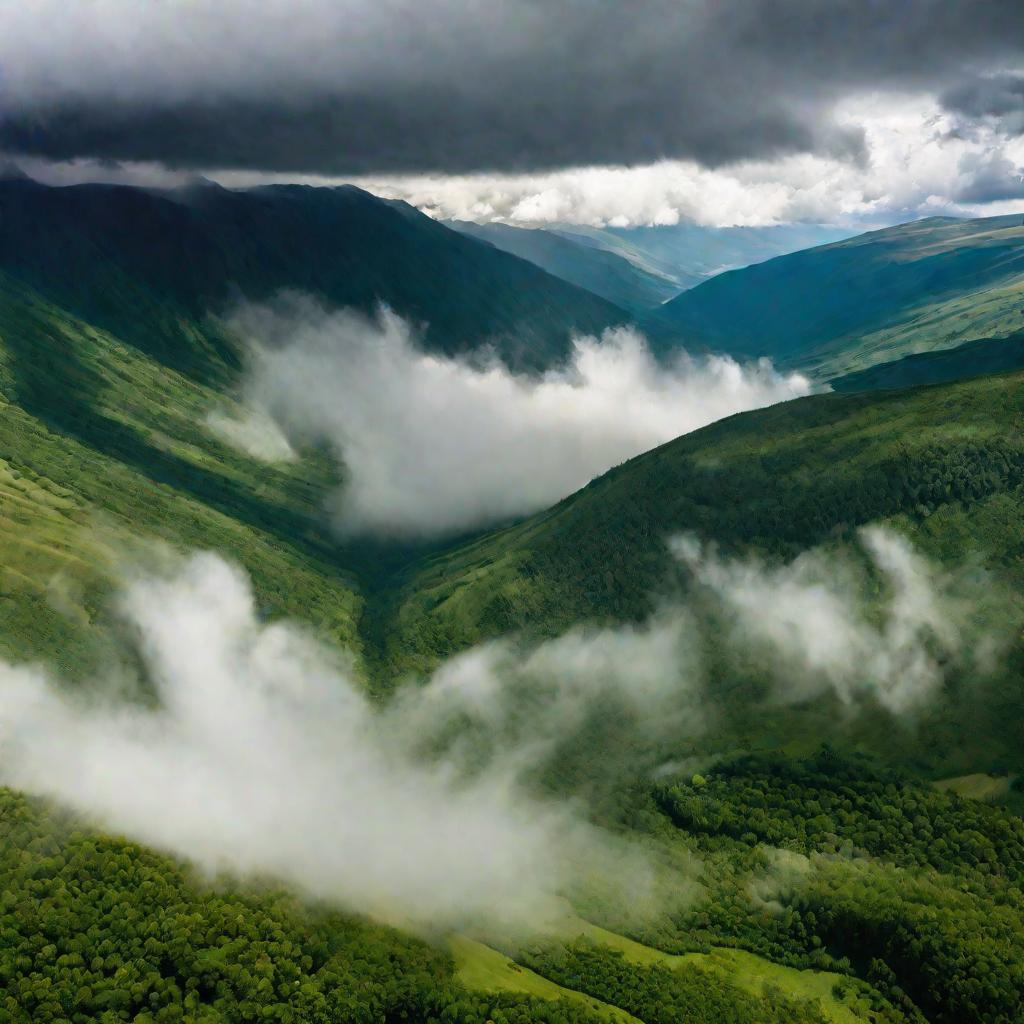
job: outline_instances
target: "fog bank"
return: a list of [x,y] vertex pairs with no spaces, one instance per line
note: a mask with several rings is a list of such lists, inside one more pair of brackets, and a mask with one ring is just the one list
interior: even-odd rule
[[252,343],[246,391],[251,401],[268,410],[291,439],[327,442],[347,468],[347,484],[335,503],[335,520],[341,532],[409,536],[451,533],[538,511],[562,499],[617,463],[720,418],[808,393],[810,383],[799,374],[779,375],[767,360],[743,366],[726,357],[693,358],[681,351],[667,366],[656,363],[640,333],[628,328],[609,330],[601,338],[577,337],[570,365],[536,378],[515,375],[495,359],[472,362],[423,352],[409,323],[385,310],[374,321],[352,311],[329,312],[308,298],[291,295],[271,305],[247,305],[235,315],[232,325]]

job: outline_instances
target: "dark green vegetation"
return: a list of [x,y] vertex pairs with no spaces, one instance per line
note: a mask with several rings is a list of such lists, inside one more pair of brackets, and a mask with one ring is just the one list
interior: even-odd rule
[[790,557],[814,545],[841,541],[864,523],[889,522],[904,531],[927,553],[944,563],[977,554],[1018,583],[1024,568],[1019,519],[1024,493],[1024,448],[1019,428],[1024,411],[1024,374],[1010,374],[909,391],[851,395],[823,394],[732,417],[680,438],[613,469],[555,507],[514,526],[429,558],[413,569],[394,606],[394,657],[433,656],[515,628],[554,634],[581,620],[604,622],[639,619],[650,613],[671,563],[664,540],[685,530],[719,542],[727,550]]
[[597,1024],[598,1019],[574,1001],[550,1002],[511,993],[488,994],[470,991],[456,981],[452,958],[435,946],[365,920],[304,906],[289,894],[202,883],[181,866],[134,844],[86,832],[6,790],[0,792],[0,1020],[17,1024],[101,1022],[243,1024],[262,1019],[287,1024],[326,1024],[440,1020],[478,1024]]
[[556,981],[622,1007],[648,1024],[670,1024],[683,1019],[697,1024],[744,1024],[751,1021],[774,1022],[781,1024],[826,1024],[827,1019],[815,1003],[792,1000],[782,993],[768,990],[759,995],[739,993],[717,973],[694,966],[685,966],[674,969],[659,965],[645,966],[630,963],[621,952],[582,942],[555,949],[541,949],[524,958],[533,969]]
[[[914,1019],[919,1011],[928,1021],[1018,1021],[1024,1012],[1024,821],[1006,810],[947,794],[866,763],[851,762],[826,749],[810,760],[792,761],[773,756],[741,759],[685,781],[664,784],[656,793],[660,804],[685,833],[698,836],[707,855],[731,866],[717,872],[707,899],[690,914],[685,927],[705,927],[712,942],[731,932],[736,943],[782,962],[855,971]],[[750,899],[761,900],[762,913],[751,914]]]
[[[813,546],[845,551],[859,525],[887,522],[942,565],[973,558],[989,567],[995,601],[1024,584],[1024,372],[902,391],[822,395],[726,420],[620,466],[544,514],[433,553],[335,542],[322,521],[323,498],[339,481],[328,457],[314,450],[270,467],[235,451],[205,425],[209,411],[233,413],[238,345],[207,312],[229,298],[232,280],[258,298],[284,283],[367,308],[378,296],[444,327],[436,342],[464,348],[488,332],[529,338],[531,356],[509,347],[506,354],[537,366],[561,350],[551,324],[598,329],[607,306],[514,259],[355,190],[268,189],[237,196],[206,185],[173,196],[102,188],[51,190],[13,181],[0,186],[0,657],[55,663],[64,679],[79,680],[125,650],[109,605],[120,560],[147,556],[154,537],[177,549],[216,548],[250,572],[263,614],[295,616],[362,657],[365,674],[384,690],[403,669],[428,669],[450,653],[509,631],[548,637],[578,623],[640,621],[678,585],[663,540],[684,529],[719,543],[724,553],[787,559]],[[701,859],[703,891],[696,901],[622,935],[591,926],[581,938],[513,952],[534,974],[511,984],[477,959],[456,968],[443,937],[428,942],[270,890],[196,880],[185,867],[123,840],[102,836],[5,790],[0,796],[0,1021],[332,1021],[550,1022],[667,1021],[1014,1022],[1024,1019],[1024,825],[1007,810],[925,785],[927,777],[984,771],[1019,779],[1022,656],[1012,648],[1004,672],[943,697],[908,726],[879,711],[840,724],[828,701],[765,708],[757,665],[715,665],[708,694],[724,707],[720,730],[622,756],[613,723],[598,723],[567,744],[541,783],[575,793],[601,769],[599,821]],[[927,360],[928,367],[975,365],[973,348]],[[650,768],[696,758],[701,774],[652,775]],[[902,385],[926,363],[908,360],[885,371]],[[976,249],[1002,251],[998,227]],[[36,223],[11,198],[20,187]],[[984,356],[1017,342],[987,341]]]
[[676,295],[681,288],[674,281],[642,269],[618,254],[586,244],[569,236],[541,229],[527,229],[496,223],[482,225],[470,222],[453,221],[448,223],[454,230],[486,242],[535,264],[550,273],[604,298],[631,313],[638,313],[652,309]]
[[879,364],[833,379],[830,383],[833,389],[840,392],[869,391],[940,383],[995,373],[1007,372],[1024,368],[1024,331],[1004,338],[984,338],[946,349],[912,355],[886,363]]
[[1024,323],[1024,219],[1020,215],[969,221],[934,218],[873,232],[721,275],[665,304],[658,317],[688,343],[743,357],[770,356],[780,366],[805,369],[825,379],[916,352],[953,347],[965,341],[1016,334]]
[[0,180],[0,268],[74,315],[117,336],[173,368],[207,380],[237,366],[238,351],[210,314],[220,314],[236,298],[262,299],[285,287],[307,292],[335,306],[350,306],[370,312],[382,301],[415,323],[427,323],[426,344],[447,353],[464,352],[490,342],[511,363],[531,368],[545,367],[567,353],[571,329],[593,334],[629,318],[618,308],[523,261],[451,230],[403,204],[388,203],[354,187],[324,188],[276,185],[234,193],[207,182],[169,193],[94,184],[52,189],[27,180]]

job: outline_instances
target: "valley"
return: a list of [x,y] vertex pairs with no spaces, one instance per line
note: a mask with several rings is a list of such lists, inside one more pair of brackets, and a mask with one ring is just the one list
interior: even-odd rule
[[[1024,1010],[1021,629],[1024,375],[1014,320],[1024,237],[1009,218],[968,226],[924,220],[721,274],[666,304],[650,347],[663,354],[689,343],[834,377],[834,389],[728,416],[620,463],[546,510],[455,534],[404,538],[340,534],[330,513],[348,472],[329,444],[286,436],[270,459],[237,442],[257,428],[245,382],[246,348],[223,314],[234,286],[255,300],[296,288],[327,304],[371,311],[379,300],[427,326],[419,340],[436,359],[469,352],[484,338],[527,389],[563,362],[574,330],[597,334],[634,314],[509,254],[357,190],[277,187],[234,192],[206,184],[170,197],[155,190],[0,182],[0,679],[17,696],[29,666],[44,666],[68,741],[54,748],[94,770],[33,776],[0,792],[0,1021],[215,1021],[718,1022],[1015,1022]],[[287,887],[260,845],[266,826],[196,841],[176,817],[173,787],[144,756],[182,731],[181,769],[218,765],[250,808],[245,757],[308,768],[311,817],[290,819],[297,795],[274,795],[276,822],[343,820],[349,805],[320,785],[322,755],[368,736],[372,755],[338,786],[361,793],[371,769],[385,781],[358,805],[373,828],[389,829],[440,794],[452,814],[521,812],[584,844],[557,852],[568,864],[519,876],[490,838],[531,832],[515,817],[506,832],[473,834],[495,861],[495,900],[530,907],[530,885],[570,907],[556,935],[495,919],[437,928],[354,901],[327,881]],[[243,571],[256,619],[222,665],[176,641],[124,613],[125,587],[205,550]],[[194,738],[179,721],[147,717],[177,699],[170,655],[190,655],[198,701],[257,654],[282,650],[282,665],[329,688],[341,662],[367,716],[357,735],[317,732],[355,713],[319,693],[294,724],[284,703],[219,708]],[[111,826],[96,807],[135,782],[87,758],[121,748],[120,732],[86,743],[75,715],[110,711],[89,687],[113,679],[141,738],[139,826]],[[433,864],[450,824],[438,811],[395,858],[410,871]],[[431,877],[432,896],[455,914],[481,853]],[[46,729],[19,729],[19,712],[38,704],[19,695],[0,717],[2,744],[25,753]],[[796,611],[768,635],[735,632],[744,615],[792,600]],[[832,279],[875,288],[883,265],[892,285],[870,317]],[[270,723],[297,745],[248,751],[243,728]],[[854,655],[843,665],[805,640],[801,618]],[[338,832],[309,836],[330,864]],[[213,600],[197,616],[214,634],[222,608]],[[46,247],[29,238],[38,222],[52,234]]]

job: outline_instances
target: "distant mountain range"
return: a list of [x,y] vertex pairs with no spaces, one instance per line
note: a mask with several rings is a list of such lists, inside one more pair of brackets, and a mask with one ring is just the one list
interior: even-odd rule
[[881,230],[784,256],[718,276],[662,306],[655,318],[682,343],[745,358],[770,357],[781,367],[801,369],[826,379],[918,352],[954,347],[965,341],[1014,334],[1024,326],[1024,217],[1016,215],[976,220],[932,218]]
[[783,225],[771,227],[705,227],[690,223],[650,227],[620,228],[593,228],[577,225],[554,225],[549,228],[528,228],[497,223],[480,224],[464,221],[448,221],[447,225],[527,260],[638,315],[647,313],[681,292],[697,286],[722,271],[757,263],[782,254],[849,236],[848,230],[816,225]]
[[541,229],[528,229],[497,223],[483,224],[461,221],[445,222],[455,230],[488,243],[531,262],[552,274],[597,294],[636,315],[653,309],[679,293],[680,287],[677,279],[649,272],[626,257],[614,252],[591,245],[588,240]]
[[724,271],[759,263],[777,256],[850,237],[851,231],[839,227],[808,224],[792,224],[760,227],[746,226],[708,227],[685,221],[674,225],[593,228],[576,225],[562,225],[552,229],[564,237],[621,255],[639,267],[675,282],[682,292]]

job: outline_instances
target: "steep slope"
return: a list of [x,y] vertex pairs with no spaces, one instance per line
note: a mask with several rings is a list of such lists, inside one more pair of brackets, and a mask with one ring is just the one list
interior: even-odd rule
[[637,313],[653,309],[677,294],[680,289],[677,283],[664,277],[650,273],[617,254],[547,230],[522,228],[497,223],[483,224],[461,221],[446,222],[455,230],[493,245],[537,265],[548,272],[600,296],[630,312]]
[[786,556],[849,533],[861,523],[893,520],[938,558],[966,556],[972,549],[1020,580],[1022,547],[1017,522],[1024,508],[1024,445],[1015,426],[1024,410],[1024,372],[906,391],[851,395],[822,394],[735,416],[680,438],[617,467],[546,512],[426,560],[407,579],[392,609],[391,657],[397,662],[419,662],[515,628],[554,634],[579,621],[622,621],[648,615],[672,564],[663,542],[680,531],[691,531],[734,550],[751,549]]
[[165,193],[101,184],[51,188],[27,180],[0,180],[0,268],[79,317],[117,335],[171,367],[199,377],[231,370],[237,359],[233,345],[210,315],[220,313],[235,297],[263,298],[282,288],[305,290],[332,304],[371,311],[382,301],[413,321],[427,325],[426,344],[453,354],[490,343],[513,364],[536,369],[548,365],[568,352],[570,331],[595,332],[629,318],[618,308],[511,255],[450,230],[409,207],[400,208],[353,187],[327,188],[276,186],[233,192],[207,182]]
[[967,221],[934,217],[780,257],[752,267],[723,274],[667,303],[659,312],[659,318],[685,341],[746,358],[769,356],[780,365],[830,377],[916,352],[951,347],[968,340],[1009,335],[1020,329],[1024,307],[1024,218],[1017,216]]
[[1024,368],[1024,331],[1004,338],[982,338],[951,348],[911,355],[890,362],[877,364],[832,380],[830,384],[836,392],[864,391],[906,387],[945,382],[988,374],[1006,372]]

